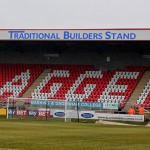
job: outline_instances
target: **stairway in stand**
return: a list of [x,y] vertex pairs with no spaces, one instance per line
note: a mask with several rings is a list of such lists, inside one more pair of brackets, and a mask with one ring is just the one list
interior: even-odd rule
[[135,104],[143,90],[147,83],[150,78],[150,71],[145,71],[141,79],[136,87],[134,91],[130,97],[128,102],[126,104],[124,108],[126,110],[128,110],[132,104]]
[[51,69],[45,69],[40,75],[33,83],[26,91],[22,96],[22,98],[28,98],[34,90],[35,88],[36,90],[36,88],[42,81],[45,77],[46,75],[47,77],[48,72],[49,74]]

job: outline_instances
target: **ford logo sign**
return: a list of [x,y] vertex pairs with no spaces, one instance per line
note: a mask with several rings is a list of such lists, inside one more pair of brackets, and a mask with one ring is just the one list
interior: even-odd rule
[[90,113],[84,113],[80,115],[84,118],[90,118],[94,117],[94,115]]
[[66,116],[65,115],[65,113],[63,112],[57,112],[56,111],[55,116],[62,117]]

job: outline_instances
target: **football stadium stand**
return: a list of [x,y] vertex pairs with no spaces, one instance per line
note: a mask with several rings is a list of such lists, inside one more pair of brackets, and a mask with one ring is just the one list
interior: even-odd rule
[[[34,99],[46,99],[76,101],[76,100],[88,102],[97,102],[120,103],[124,106],[130,100],[135,99],[134,102],[145,107],[146,108],[150,108],[150,72],[146,70],[150,70],[150,67],[138,66],[128,66],[124,69],[117,69],[113,71],[95,71],[94,66],[92,65],[57,65],[35,64],[0,64],[0,99],[5,100],[9,97],[17,98],[22,97]],[[143,87],[139,90],[140,81],[144,79],[145,81]],[[148,74],[146,78],[144,74]],[[135,91],[139,91],[136,94]]]
[[137,104],[140,104],[146,108],[149,108],[150,106],[150,79],[149,79],[146,85],[142,91],[137,101]]
[[0,99],[4,100],[6,98],[11,96],[12,97],[21,97],[23,94],[30,86],[43,70],[45,66],[39,65],[34,65],[16,64],[0,64]]

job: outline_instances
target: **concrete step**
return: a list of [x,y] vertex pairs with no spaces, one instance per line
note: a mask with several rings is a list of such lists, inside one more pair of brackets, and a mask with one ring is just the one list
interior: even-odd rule
[[141,79],[133,92],[129,99],[131,103],[127,102],[129,103],[126,103],[125,107],[123,108],[127,110],[130,108],[131,104],[135,104],[137,100],[142,92],[147,83],[150,78],[150,71],[146,71],[143,75]]
[[35,89],[36,89],[39,84],[40,86],[40,84],[45,77],[46,75],[47,77],[47,75],[50,71],[52,69],[45,69],[40,75],[33,83],[26,91],[22,96],[22,98],[26,98],[31,95],[31,94],[34,90]]

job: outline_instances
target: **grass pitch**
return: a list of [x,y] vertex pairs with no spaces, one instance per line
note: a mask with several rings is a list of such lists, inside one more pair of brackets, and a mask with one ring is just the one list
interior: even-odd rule
[[150,137],[149,139],[150,132],[150,128],[142,126],[136,127],[122,126],[102,125],[98,125],[91,123],[71,123],[43,121],[36,121],[14,120],[0,120],[0,149],[7,150],[17,149],[18,150],[139,150],[137,149],[146,150],[150,150]]

